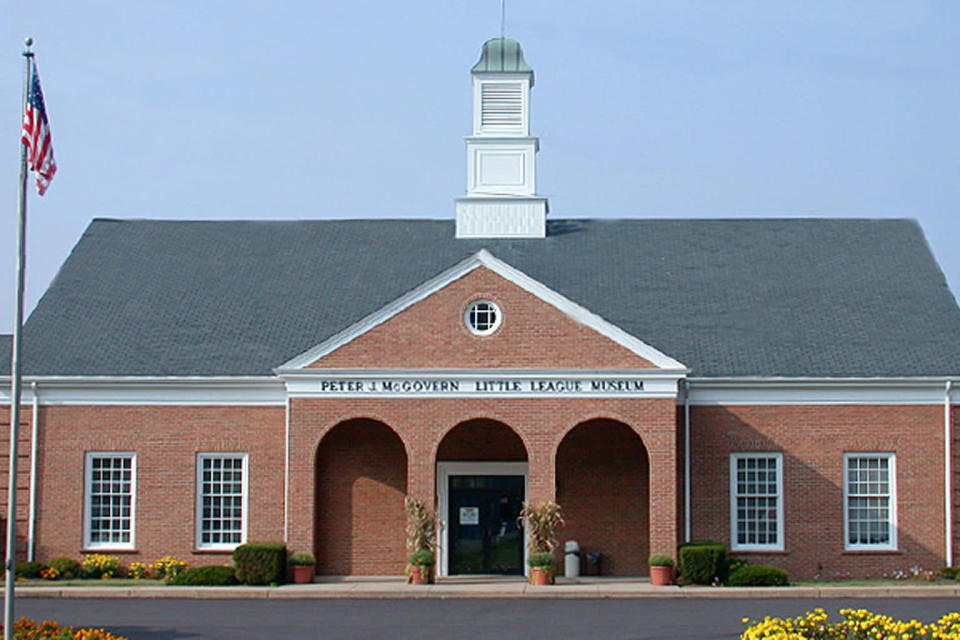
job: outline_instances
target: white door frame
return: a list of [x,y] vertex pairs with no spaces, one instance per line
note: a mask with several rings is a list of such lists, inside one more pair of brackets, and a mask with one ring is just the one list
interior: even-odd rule
[[[528,501],[528,462],[437,462],[438,528],[437,552],[438,564],[438,576],[449,576],[448,560],[449,538],[449,500],[448,489],[450,476],[472,475],[503,476],[524,476],[524,501]],[[523,550],[523,572],[527,575],[527,533],[524,527]]]

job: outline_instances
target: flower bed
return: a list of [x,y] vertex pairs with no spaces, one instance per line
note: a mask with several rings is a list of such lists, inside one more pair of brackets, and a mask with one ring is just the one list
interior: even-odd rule
[[56,622],[50,621],[38,622],[22,618],[14,623],[13,636],[14,640],[127,640],[127,638],[114,635],[102,629],[79,629],[61,626]]
[[819,608],[802,616],[786,619],[766,617],[761,621],[754,621],[746,618],[742,620],[748,627],[741,635],[741,640],[915,640],[919,639],[960,640],[960,613],[949,613],[933,623],[925,624],[916,620],[900,621],[887,616],[872,613],[864,609],[840,609],[840,615],[844,618],[834,623],[828,620],[828,616],[823,609]]

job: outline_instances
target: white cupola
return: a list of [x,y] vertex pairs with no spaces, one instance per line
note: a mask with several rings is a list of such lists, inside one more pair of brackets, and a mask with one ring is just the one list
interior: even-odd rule
[[497,38],[484,43],[480,60],[472,69],[474,101],[473,135],[466,137],[467,163],[467,195],[456,200],[456,234],[458,238],[527,238],[546,237],[547,198],[536,195],[536,156],[539,146],[538,138],[529,135],[529,106],[530,90],[534,83],[534,72],[524,59],[520,44],[513,39]]

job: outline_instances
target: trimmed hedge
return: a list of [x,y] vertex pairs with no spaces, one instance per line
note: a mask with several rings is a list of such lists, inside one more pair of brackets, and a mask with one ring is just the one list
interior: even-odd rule
[[61,578],[66,579],[72,579],[80,577],[82,573],[81,565],[79,561],[68,557],[58,557],[49,561],[49,566],[55,569],[59,572]]
[[788,583],[787,571],[779,568],[765,565],[744,565],[733,571],[729,577],[728,582],[728,586],[786,586]]
[[281,542],[260,542],[241,545],[235,549],[233,555],[236,579],[241,583],[247,585],[256,585],[279,584],[283,583],[286,570],[286,544]]
[[938,572],[939,576],[946,579],[952,580],[956,579],[960,580],[960,568],[954,567],[942,567]]
[[41,578],[40,573],[48,566],[44,563],[40,562],[30,562],[24,561],[16,563],[15,568],[15,576],[18,578],[26,578],[30,579],[35,578]]
[[723,582],[726,578],[727,569],[726,550],[722,543],[705,542],[703,543],[688,543],[680,545],[678,549],[678,571],[684,583],[711,584],[716,578]]
[[181,572],[174,578],[170,584],[181,586],[227,586],[237,584],[234,567],[228,566],[202,566],[188,569]]

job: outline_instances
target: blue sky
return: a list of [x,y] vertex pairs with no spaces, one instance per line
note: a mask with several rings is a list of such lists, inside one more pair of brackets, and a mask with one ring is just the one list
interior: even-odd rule
[[[1,0],[0,121],[6,122],[8,152],[0,155],[7,210],[0,223],[0,333],[12,327],[22,39],[32,35],[52,126],[58,173],[45,197],[30,194],[27,305],[31,309],[93,217],[192,219],[302,219],[400,217],[453,218],[453,199],[466,191],[464,137],[471,129],[470,69],[485,39],[499,35],[499,0],[253,2],[205,0],[201,2],[51,1],[37,4]],[[537,190],[550,197],[551,217],[907,217],[919,220],[954,292],[960,291],[957,215],[960,211],[960,2],[715,1],[685,2],[507,0],[506,34],[519,40],[537,77],[532,99],[532,133],[541,138]]]

